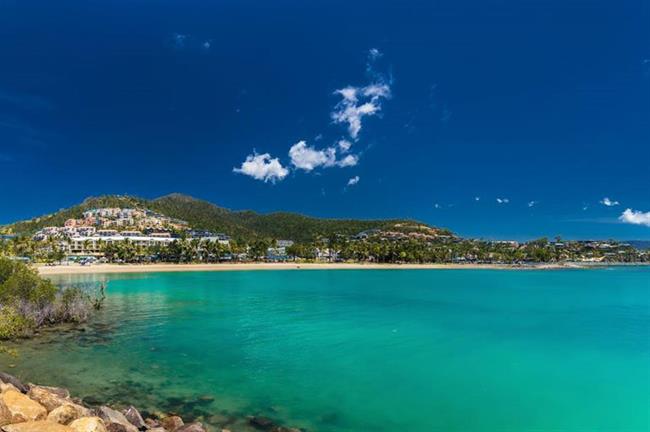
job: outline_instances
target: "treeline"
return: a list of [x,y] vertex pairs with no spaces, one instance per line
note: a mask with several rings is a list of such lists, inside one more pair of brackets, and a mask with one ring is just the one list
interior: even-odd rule
[[349,240],[340,238],[331,242],[321,243],[316,242],[295,244],[286,250],[289,255],[309,260],[319,257],[329,260],[386,263],[443,263],[462,262],[485,263],[543,263],[569,261],[579,261],[588,259],[627,263],[646,262],[650,261],[650,256],[630,246],[625,246],[611,241],[612,248],[605,250],[595,248],[579,242],[550,242],[546,237],[525,243],[521,245],[507,242],[495,242],[476,240],[453,239],[434,241],[424,241],[415,239],[387,240],[378,236],[361,241]]
[[128,241],[106,245],[104,255],[111,262],[160,262],[183,263],[199,262],[214,263],[224,261],[306,260],[368,262],[381,263],[441,263],[464,262],[487,263],[543,263],[603,258],[607,262],[647,262],[650,257],[632,247],[612,243],[612,249],[605,251],[576,242],[568,242],[560,246],[543,238],[520,245],[487,241],[454,239],[434,241],[424,241],[416,239],[386,240],[379,237],[358,240],[350,239],[344,236],[335,236],[331,239],[322,238],[313,242],[296,243],[284,249],[284,255],[281,255],[274,239],[259,239],[248,243],[232,242],[228,245],[196,239],[179,239],[166,246],[140,247]]
[[93,310],[100,308],[103,297],[102,291],[94,295],[78,287],[59,289],[50,281],[39,276],[34,269],[22,263],[0,256],[0,339],[9,339],[27,336],[40,327],[62,323],[76,323],[85,321]]

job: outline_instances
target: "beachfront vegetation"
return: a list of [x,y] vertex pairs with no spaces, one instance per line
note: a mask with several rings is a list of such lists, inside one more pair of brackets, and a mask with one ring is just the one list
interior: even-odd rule
[[40,277],[34,269],[24,264],[5,257],[0,257],[0,339],[10,339],[18,337],[27,336],[40,327],[61,323],[78,323],[86,320],[93,309],[101,307],[101,297],[92,295],[78,287],[59,289],[50,281]]
[[[276,239],[257,239],[250,242],[232,241],[227,244],[196,238],[178,238],[165,245],[144,247],[127,240],[120,242],[102,244],[100,255],[107,263],[146,263],[153,262],[176,263],[207,263],[253,261],[297,261],[399,263],[478,263],[511,264],[573,262],[634,263],[650,262],[650,253],[615,241],[564,241],[558,238],[551,240],[544,238],[522,243],[506,241],[493,241],[466,239],[450,236],[422,235],[422,231],[400,232],[379,230],[361,238],[339,235],[328,238],[322,236],[313,241],[295,243],[284,248],[278,248]],[[58,263],[66,254],[46,242],[35,241],[28,237],[17,237],[11,240],[0,243],[0,254],[22,256],[37,262]]]
[[[79,259],[86,263],[98,259],[113,263],[131,263],[162,262],[177,263],[237,261],[301,261],[403,263],[548,263],[577,261],[582,262],[649,262],[650,255],[629,245],[613,241],[567,241],[543,238],[529,242],[493,241],[460,238],[447,230],[412,221],[400,220],[370,221],[319,219],[288,213],[262,215],[252,212],[234,212],[187,196],[173,194],[150,201],[126,196],[110,196],[88,199],[78,206],[47,216],[3,227],[4,232],[16,234],[7,239],[0,238],[0,255],[20,257],[33,262],[57,263],[67,259]],[[145,241],[123,237],[118,241],[105,241],[106,236],[81,237],[74,249],[70,246],[76,234],[62,231],[55,235],[38,233],[32,237],[35,229],[45,227],[61,227],[66,221],[93,229],[97,222],[77,219],[86,211],[106,207],[110,210],[135,209],[146,210],[165,219],[183,222],[172,226],[158,227],[167,238],[163,241]],[[141,228],[125,220],[109,220],[121,229],[139,233]],[[218,236],[209,232],[219,231],[227,234]],[[195,235],[203,230],[207,235]]]

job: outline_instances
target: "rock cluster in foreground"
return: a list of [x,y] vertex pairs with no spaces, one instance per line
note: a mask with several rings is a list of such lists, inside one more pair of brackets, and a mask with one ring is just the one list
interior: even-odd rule
[[[86,406],[78,399],[72,398],[67,390],[62,388],[42,386],[31,384],[26,385],[16,378],[8,374],[0,372],[0,431],[5,432],[137,432],[141,431],[156,432],[209,432],[205,426],[197,422],[186,424],[180,417],[173,415],[144,419],[138,410],[133,406],[121,411],[105,406],[90,408]],[[299,432],[298,430],[277,426],[265,418],[251,417],[248,422],[253,428],[273,432]],[[226,428],[219,432],[229,432]]]

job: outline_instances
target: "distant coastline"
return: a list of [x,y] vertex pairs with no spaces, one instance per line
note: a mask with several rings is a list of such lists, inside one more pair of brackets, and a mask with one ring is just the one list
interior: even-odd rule
[[123,273],[181,272],[202,271],[241,271],[264,270],[318,270],[401,269],[405,270],[418,269],[481,269],[504,270],[527,270],[593,268],[612,266],[612,264],[574,263],[546,263],[519,265],[507,264],[456,264],[452,263],[424,264],[384,264],[362,263],[248,263],[214,264],[111,264],[85,265],[57,265],[53,266],[41,265],[36,266],[39,274],[44,275]]

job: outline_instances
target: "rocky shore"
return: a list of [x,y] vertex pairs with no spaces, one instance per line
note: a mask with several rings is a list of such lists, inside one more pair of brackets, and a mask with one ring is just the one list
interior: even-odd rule
[[[0,372],[0,431],[5,432],[175,432],[231,432],[226,428],[212,429],[199,422],[185,423],[181,417],[171,413],[166,414],[160,413],[153,415],[142,413],[134,406],[128,406],[120,410],[116,408],[103,405],[91,405],[80,399],[72,397],[67,389],[31,384],[25,384],[15,377],[6,373]],[[252,430],[275,432],[300,432],[300,430],[276,425],[272,420],[262,417],[251,416],[246,419],[247,429]]]

